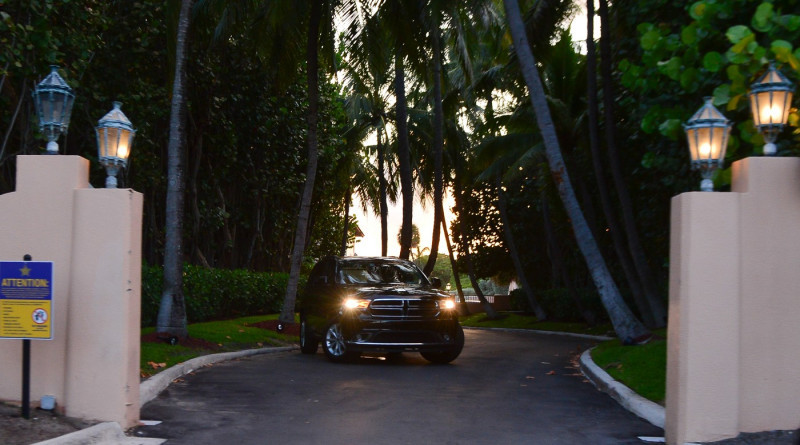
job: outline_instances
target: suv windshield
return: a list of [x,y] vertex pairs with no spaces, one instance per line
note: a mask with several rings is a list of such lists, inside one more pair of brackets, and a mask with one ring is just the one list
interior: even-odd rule
[[371,260],[350,260],[341,262],[337,275],[336,281],[341,284],[370,285],[405,284],[408,285],[428,285],[429,283],[427,279],[421,271],[411,263],[377,261]]

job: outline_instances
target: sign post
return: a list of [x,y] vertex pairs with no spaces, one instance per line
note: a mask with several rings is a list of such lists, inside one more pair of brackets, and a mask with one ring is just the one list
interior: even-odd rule
[[52,292],[53,262],[33,262],[30,255],[25,255],[23,262],[8,262],[0,261],[0,339],[23,339],[22,394],[22,416],[28,420],[30,413],[30,340],[52,340]]

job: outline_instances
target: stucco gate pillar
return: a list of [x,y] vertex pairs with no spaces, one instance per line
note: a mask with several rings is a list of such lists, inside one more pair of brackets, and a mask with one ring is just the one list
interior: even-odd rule
[[[55,395],[57,409],[68,416],[118,422],[124,427],[136,425],[139,414],[139,365],[142,194],[129,189],[91,189],[88,182],[89,162],[80,156],[17,156],[16,191],[0,196],[0,261],[21,261],[25,254],[30,254],[34,261],[53,261],[52,298],[52,340],[31,340],[31,401],[36,402],[44,395]],[[0,399],[14,401],[21,400],[22,340],[0,339]]]
[[666,443],[707,442],[734,437],[743,432],[797,429],[800,425],[800,158],[753,157],[733,163],[732,191],[728,193],[691,192],[676,196],[672,199],[666,414]]

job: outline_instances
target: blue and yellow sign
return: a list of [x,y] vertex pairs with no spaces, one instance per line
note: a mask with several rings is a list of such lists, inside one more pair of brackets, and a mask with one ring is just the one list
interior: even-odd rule
[[47,340],[52,339],[52,289],[53,263],[28,261],[18,262],[0,262],[0,339],[34,339]]

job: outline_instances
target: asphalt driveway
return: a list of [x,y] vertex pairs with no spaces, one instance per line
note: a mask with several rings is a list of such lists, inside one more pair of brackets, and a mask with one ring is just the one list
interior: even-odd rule
[[465,347],[461,356],[449,365],[431,365],[417,354],[407,353],[393,360],[367,356],[351,364],[330,364],[320,350],[315,357],[292,352],[256,356],[210,366],[183,377],[142,408],[141,419],[162,421],[160,425],[139,427],[132,436],[168,438],[168,444],[380,444],[643,444],[637,436],[663,436],[663,431],[623,409],[608,396],[596,390],[577,370],[577,355],[592,345],[591,340],[527,333],[467,330]]

